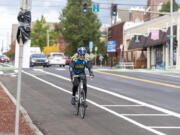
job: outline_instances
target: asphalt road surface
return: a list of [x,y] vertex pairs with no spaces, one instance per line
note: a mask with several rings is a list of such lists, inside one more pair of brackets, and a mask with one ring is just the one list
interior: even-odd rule
[[[68,67],[64,68],[54,67],[47,68],[37,67],[28,69],[24,69],[22,76],[22,85],[21,104],[27,111],[35,125],[46,135],[125,135],[180,135],[180,73],[161,73],[127,72],[105,72],[95,71],[95,78],[92,80],[88,79],[88,105],[86,117],[83,120],[73,114],[75,108],[70,104],[71,98],[71,90],[72,86],[69,77]],[[0,71],[0,80],[7,88],[14,97],[16,97],[17,81],[17,71],[10,69]]]

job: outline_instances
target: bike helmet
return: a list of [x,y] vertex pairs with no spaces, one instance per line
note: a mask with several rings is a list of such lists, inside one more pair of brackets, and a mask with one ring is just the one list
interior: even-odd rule
[[79,49],[78,47],[77,53],[80,54],[84,55],[88,52],[87,51],[85,47],[80,47]]

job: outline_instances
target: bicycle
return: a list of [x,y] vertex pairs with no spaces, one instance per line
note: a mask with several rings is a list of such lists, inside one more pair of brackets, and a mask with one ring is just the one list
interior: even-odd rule
[[83,88],[83,80],[82,76],[90,76],[88,75],[74,75],[73,78],[78,77],[80,77],[80,82],[78,87],[78,91],[76,92],[75,99],[75,103],[74,108],[75,106],[75,110],[76,116],[77,114],[78,116],[80,111],[80,115],[83,120],[84,119],[86,112],[86,107],[87,109],[86,103],[85,92]]

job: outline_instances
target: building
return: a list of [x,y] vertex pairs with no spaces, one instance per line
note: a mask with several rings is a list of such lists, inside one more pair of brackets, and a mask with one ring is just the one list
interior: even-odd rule
[[[172,39],[174,40],[173,45],[173,58],[170,58],[170,37],[169,39],[170,31],[170,16],[168,15],[157,18],[146,22],[137,26],[132,27],[124,30],[124,37],[123,41],[124,49],[124,60],[126,61],[130,61],[135,62],[135,66],[137,61],[139,60],[135,57],[137,57],[146,61],[146,67],[144,64],[144,67],[151,68],[169,68],[170,66],[170,60],[173,60],[173,65],[174,70],[175,68],[180,70],[180,42],[180,38],[179,34],[180,30],[180,12],[174,12],[174,20],[173,29],[174,33],[173,34],[177,36]],[[140,67],[142,67],[143,66],[141,63]]]
[[108,65],[111,65],[112,66],[118,63],[119,63],[120,59],[121,59],[120,56],[122,56],[122,49],[121,47],[123,43],[123,36],[124,22],[116,24],[111,27],[109,27],[108,32],[108,41],[114,41],[116,42],[116,46],[115,50],[117,51],[113,52],[108,52]]
[[163,4],[168,2],[170,0],[148,0],[147,3],[146,11],[147,11],[145,15],[145,20],[148,21],[156,18],[160,16],[159,15],[157,12],[159,12],[159,9],[160,11]]
[[123,10],[119,9],[118,12],[118,14],[116,18],[114,19],[117,20],[112,22],[114,22],[113,24],[126,21],[129,22],[145,22],[155,18],[159,17],[159,14],[158,13],[164,3],[168,2],[170,0],[148,0],[147,2],[147,6],[145,8],[141,7],[135,7],[131,8],[128,10]]

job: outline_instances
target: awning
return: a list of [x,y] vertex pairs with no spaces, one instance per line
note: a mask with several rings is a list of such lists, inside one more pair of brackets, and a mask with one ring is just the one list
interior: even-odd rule
[[145,48],[154,46],[161,45],[165,43],[166,43],[167,39],[168,41],[167,33],[160,30],[156,31],[153,32],[155,33],[151,32],[147,38],[147,41],[144,45]]
[[137,49],[144,48],[144,44],[146,43],[147,37],[146,37],[142,35],[135,35],[130,42],[128,49],[128,50]]

